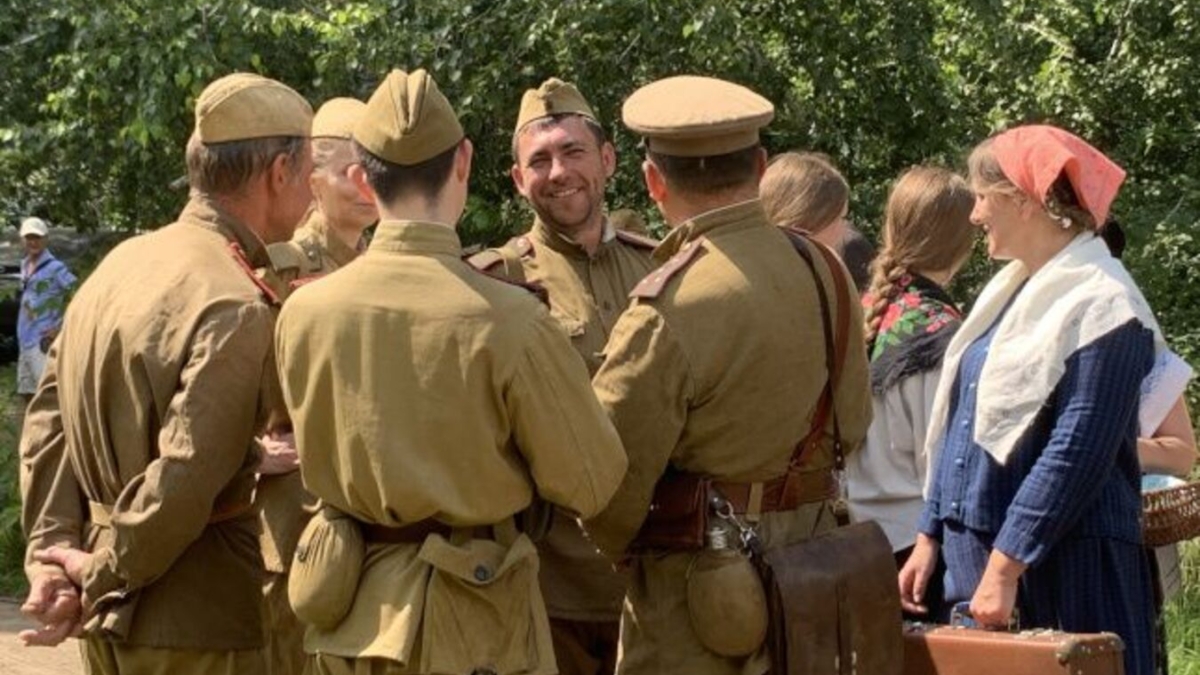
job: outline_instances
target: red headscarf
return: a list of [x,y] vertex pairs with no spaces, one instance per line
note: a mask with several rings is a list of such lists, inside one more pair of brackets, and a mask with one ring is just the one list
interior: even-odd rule
[[1105,222],[1111,205],[1126,175],[1125,171],[1102,153],[1075,135],[1052,126],[1044,125],[1030,125],[1015,128],[996,136],[992,143],[993,153],[1002,171],[1011,182],[1044,207],[1049,190],[1059,175],[1065,174],[1082,206],[1094,217],[1098,228]]

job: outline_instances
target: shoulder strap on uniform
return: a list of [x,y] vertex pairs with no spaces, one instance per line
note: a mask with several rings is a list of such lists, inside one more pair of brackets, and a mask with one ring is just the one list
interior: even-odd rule
[[307,270],[306,258],[302,249],[295,242],[288,241],[270,244],[266,248],[272,267],[277,271],[281,271],[295,269],[302,273]]
[[521,288],[535,296],[548,310],[550,306],[548,291],[542,286],[538,284],[515,280],[507,277],[496,274],[486,269],[481,269],[471,265],[472,269],[480,274],[496,281]]
[[615,230],[615,237],[622,242],[638,248],[653,250],[659,245],[659,242],[651,238],[621,230]]
[[235,261],[260,291],[265,299],[270,305],[278,307],[283,303],[278,294],[261,278],[256,273],[254,269],[251,265],[242,247],[236,242],[229,242],[229,248]]
[[687,243],[673,256],[657,269],[649,274],[638,283],[629,294],[630,298],[652,299],[658,297],[672,277],[691,263],[703,249],[702,238]]
[[[841,264],[833,253],[802,232],[784,228],[783,232],[812,273],[820,305],[824,338],[828,379],[817,405],[810,431],[794,450],[790,466],[798,469],[817,447],[815,442],[824,432],[826,420],[831,417],[834,429],[833,446],[836,468],[839,472],[845,469],[845,460],[836,408],[836,387],[839,380],[849,338],[849,304],[851,300]],[[826,288],[809,249],[810,244],[820,253],[834,282],[837,305],[837,330],[835,334]]]
[[494,267],[504,262],[504,256],[496,249],[485,249],[466,258],[466,262],[478,270],[486,272],[491,272]]

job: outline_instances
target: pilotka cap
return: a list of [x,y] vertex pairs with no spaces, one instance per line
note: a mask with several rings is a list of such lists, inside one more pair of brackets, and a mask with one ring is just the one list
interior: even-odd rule
[[218,79],[208,85],[197,99],[195,109],[195,132],[203,143],[210,144],[274,137],[309,137],[314,113],[309,103],[293,89],[275,80],[248,73],[236,73]]
[[404,166],[416,165],[433,158],[457,145],[464,137],[464,132],[451,105],[440,91],[434,79],[423,68],[410,73],[397,69],[392,71],[371,96],[353,132],[353,139],[373,155],[392,163]]

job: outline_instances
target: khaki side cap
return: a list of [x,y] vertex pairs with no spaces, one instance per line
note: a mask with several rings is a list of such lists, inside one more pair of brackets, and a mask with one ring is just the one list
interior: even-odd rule
[[404,166],[416,165],[433,158],[458,144],[464,137],[463,129],[451,105],[440,91],[434,79],[422,68],[410,73],[396,69],[390,73],[371,96],[353,132],[353,139],[374,155],[389,162]]
[[273,137],[306,137],[310,135],[313,116],[311,105],[293,89],[275,80],[248,73],[235,73],[211,82],[197,99],[195,109],[195,131],[201,141],[210,144]]
[[366,107],[365,103],[356,99],[347,97],[337,97],[329,100],[319,107],[313,119],[311,134],[313,138],[325,138],[350,139],[354,128]]
[[539,119],[555,115],[574,114],[589,118],[598,123],[598,119],[590,105],[574,84],[565,82],[557,78],[549,78],[536,89],[528,89],[523,95],[514,134],[518,134],[528,124]]
[[720,155],[755,146],[759,143],[759,130],[774,118],[774,107],[771,102],[746,87],[715,78],[696,76],[675,76],[654,82],[635,91],[624,103],[622,113],[624,123],[632,131],[646,138],[650,150],[667,155],[685,157],[699,157]]

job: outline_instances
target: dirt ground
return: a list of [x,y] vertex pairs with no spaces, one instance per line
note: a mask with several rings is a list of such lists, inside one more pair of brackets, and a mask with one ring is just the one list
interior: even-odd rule
[[16,601],[0,598],[0,675],[82,675],[83,671],[76,641],[70,640],[55,648],[25,648],[17,637],[17,633],[29,625],[19,612],[19,606]]

